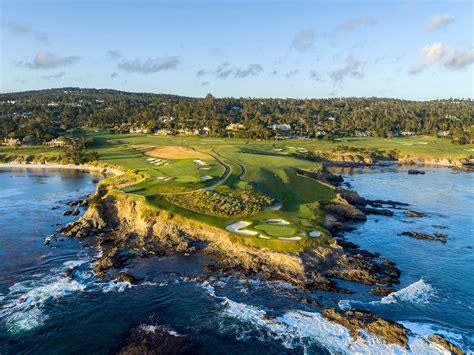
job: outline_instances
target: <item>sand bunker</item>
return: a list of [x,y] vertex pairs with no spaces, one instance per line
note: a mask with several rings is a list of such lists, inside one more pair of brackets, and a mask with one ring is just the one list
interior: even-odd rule
[[250,230],[244,229],[242,229],[252,224],[251,222],[243,221],[239,221],[225,227],[225,229],[231,232],[242,235],[247,236],[254,236],[258,234],[258,232]]
[[297,236],[293,237],[280,237],[277,239],[284,241],[298,241],[302,239],[301,237]]
[[291,224],[287,221],[282,219],[269,219],[265,221],[267,224],[276,225],[288,225]]
[[311,237],[319,237],[321,236],[321,232],[317,231],[310,231],[308,235]]
[[198,160],[193,160],[194,163],[200,166],[202,166],[206,165],[206,162],[201,161],[203,160],[196,159]]
[[202,175],[204,176],[200,176],[200,179],[204,180],[208,180],[213,179],[213,177],[208,175]]
[[161,147],[156,147],[152,149],[148,149],[144,154],[148,156],[156,158],[171,159],[186,159],[190,158],[199,159],[210,159],[210,156],[204,153],[195,150],[189,147],[179,146],[163,146]]
[[267,240],[272,238],[259,234],[258,237],[258,238]]
[[202,167],[197,169],[200,171],[204,171],[209,170],[212,168],[208,167]]

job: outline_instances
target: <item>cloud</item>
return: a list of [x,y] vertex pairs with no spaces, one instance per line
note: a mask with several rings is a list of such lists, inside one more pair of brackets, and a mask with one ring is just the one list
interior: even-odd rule
[[297,69],[292,69],[294,70],[289,70],[289,71],[283,74],[286,78],[290,78],[298,74],[299,72],[299,70]]
[[309,49],[314,46],[315,36],[315,32],[311,29],[307,29],[301,31],[296,34],[291,45],[291,48],[301,52],[307,51]]
[[447,47],[441,43],[434,43],[434,44],[423,47],[421,51],[421,60],[410,68],[408,72],[412,75],[416,75],[420,73],[430,66],[440,65],[451,70],[460,70],[473,63],[474,61],[474,48],[471,48],[465,51],[461,51],[456,49],[452,49]]
[[65,76],[66,73],[64,72],[60,72],[56,74],[46,75],[41,76],[41,78],[46,80],[53,79],[58,79],[64,76]]
[[373,17],[369,16],[362,16],[358,17],[355,17],[345,22],[338,26],[337,30],[348,31],[352,31],[359,27],[364,26],[372,26],[376,24],[376,20]]
[[208,81],[203,81],[205,82],[202,82],[201,81],[200,86],[207,86],[211,83]]
[[337,82],[341,82],[348,77],[359,78],[363,77],[363,73],[360,70],[363,63],[352,56],[348,56],[345,61],[344,66],[336,70],[329,73],[329,75],[333,80]]
[[18,64],[34,69],[52,69],[72,65],[81,59],[79,56],[72,56],[62,57],[46,51],[39,51],[35,56],[31,62],[19,62]]
[[257,64],[250,64],[247,68],[243,69],[239,68],[236,69],[235,72],[234,76],[238,78],[244,78],[250,76],[255,76],[259,75],[259,73],[263,71],[263,67],[261,65]]
[[110,78],[114,79],[119,77],[119,74],[116,72],[114,72],[110,74]]
[[14,34],[19,35],[29,36],[40,42],[48,42],[48,38],[45,33],[40,31],[36,31],[30,26],[24,25],[20,23],[13,21],[1,21],[1,27],[5,29]]
[[196,72],[197,77],[211,76],[215,76],[216,78],[225,79],[229,77],[240,78],[245,78],[251,76],[257,76],[263,71],[263,67],[259,64],[249,64],[247,68],[231,67],[228,62],[224,62],[219,65],[215,70],[211,70],[201,69]]
[[310,79],[316,81],[322,81],[322,79],[320,75],[317,71],[313,70],[311,72],[310,70],[309,77]]
[[453,16],[448,15],[434,15],[425,22],[423,28],[425,32],[429,32],[442,28],[455,21]]
[[175,56],[173,57],[151,58],[144,61],[137,60],[133,60],[123,61],[118,64],[118,68],[124,71],[128,72],[132,72],[145,74],[159,72],[157,71],[171,70],[176,69],[180,62],[179,58]]
[[106,54],[106,58],[109,60],[114,60],[118,59],[122,57],[122,55],[119,51],[113,50],[108,50]]

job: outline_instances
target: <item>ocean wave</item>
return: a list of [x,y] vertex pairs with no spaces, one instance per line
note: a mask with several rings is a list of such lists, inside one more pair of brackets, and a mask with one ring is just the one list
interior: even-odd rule
[[[355,353],[374,354],[445,354],[444,350],[433,344],[429,343],[418,337],[410,338],[409,350],[394,344],[386,344],[370,334],[361,331],[362,336],[355,340],[351,336],[348,329],[338,324],[325,320],[320,313],[315,313],[299,310],[292,310],[274,318],[268,317],[267,312],[255,306],[243,304],[227,299],[221,303],[225,306],[224,315],[239,319],[240,321],[248,324],[260,331],[264,330],[267,336],[275,340],[279,340],[285,348],[292,349],[299,347],[307,348],[312,345],[323,347],[332,353],[351,354]],[[235,335],[238,339],[240,334]]]
[[387,296],[383,297],[379,302],[383,304],[387,304],[399,302],[422,303],[429,303],[429,299],[434,295],[434,290],[431,285],[427,284],[422,278],[404,288],[392,293]]
[[86,285],[62,275],[48,275],[41,279],[36,281],[31,280],[19,282],[10,287],[10,291],[7,297],[8,301],[2,308],[0,312],[0,318],[4,318],[9,332],[15,332],[25,330],[30,330],[42,325],[48,318],[43,309],[46,302],[52,299],[58,299],[79,291],[85,291]]
[[[60,266],[52,268],[49,274],[40,276],[40,277],[16,283],[9,288],[9,293],[1,297],[0,319],[4,320],[8,331],[14,333],[31,330],[41,326],[46,322],[48,316],[45,312],[45,303],[55,300],[66,297],[78,292],[91,292],[99,290],[103,292],[122,292],[133,285],[123,282],[110,281],[106,282],[99,280],[95,274],[90,268],[91,266],[89,257],[75,260],[70,260],[63,262]],[[74,277],[70,277],[69,272],[72,272]],[[86,267],[79,268],[84,265]]]

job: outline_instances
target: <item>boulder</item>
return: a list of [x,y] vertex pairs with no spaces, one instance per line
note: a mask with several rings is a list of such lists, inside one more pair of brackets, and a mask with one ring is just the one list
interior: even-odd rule
[[425,215],[424,213],[411,210],[407,210],[403,212],[405,213],[404,214],[409,217],[419,218],[420,217],[426,217],[426,213]]
[[464,353],[459,347],[453,344],[440,335],[430,335],[428,339],[432,342],[437,344],[448,350],[452,354],[459,355],[463,355]]
[[63,212],[63,216],[75,216],[79,215],[80,212],[79,209],[75,208],[76,209],[67,210]]
[[425,171],[418,170],[414,169],[409,169],[408,172],[408,174],[413,175],[420,175],[418,174],[424,175],[425,173]]
[[338,323],[346,327],[354,338],[360,337],[360,330],[362,329],[371,333],[384,342],[396,344],[403,347],[407,347],[408,340],[407,329],[394,321],[386,320],[367,310],[354,310],[352,309],[344,312],[331,308],[323,311],[323,317],[333,322]]

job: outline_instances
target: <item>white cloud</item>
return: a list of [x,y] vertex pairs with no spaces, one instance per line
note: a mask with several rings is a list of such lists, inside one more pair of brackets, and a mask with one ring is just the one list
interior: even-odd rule
[[249,67],[244,68],[234,67],[232,68],[228,62],[224,62],[218,66],[215,70],[209,70],[201,69],[196,72],[197,77],[211,76],[215,76],[217,78],[224,79],[229,77],[240,78],[245,78],[251,76],[257,76],[263,71],[263,67],[259,64],[251,64],[247,66]]
[[297,33],[294,38],[292,43],[291,48],[302,52],[306,51],[312,47],[314,46],[315,36],[315,32],[311,29],[307,29]]
[[320,75],[317,71],[313,70],[311,72],[310,70],[309,77],[310,79],[316,81],[322,81],[322,79]]
[[334,81],[341,82],[348,77],[359,78],[363,77],[363,73],[360,70],[363,63],[352,56],[348,56],[345,61],[344,66],[336,70],[329,73],[329,75]]
[[421,73],[422,71],[431,66],[440,65],[448,69],[455,70],[460,70],[474,62],[474,48],[471,48],[465,51],[462,51],[455,49],[448,48],[441,43],[434,43],[434,44],[423,47],[421,51],[421,58],[419,62],[412,66],[409,70],[409,74],[414,75]]
[[338,30],[351,31],[352,31],[359,27],[364,26],[372,26],[376,24],[376,20],[373,17],[369,16],[362,16],[358,17],[355,17],[345,22],[338,26]]
[[66,73],[64,72],[58,72],[60,73],[49,75],[45,75],[40,78],[47,80],[52,79],[58,79],[64,76],[65,76]]
[[122,57],[122,55],[119,51],[113,50],[108,50],[106,54],[106,58],[109,60],[114,60],[118,59]]
[[425,22],[423,28],[425,32],[430,32],[443,27],[455,21],[453,16],[448,15],[434,15]]
[[36,40],[42,42],[48,42],[48,36],[43,32],[34,30],[31,26],[26,25],[19,23],[15,21],[1,21],[1,27],[16,35],[21,35],[30,36]]
[[145,74],[158,72],[159,71],[176,69],[180,61],[175,55],[174,57],[152,58],[145,60],[146,61],[134,60],[123,61],[118,64],[118,68],[125,71],[130,72],[141,73]]
[[46,51],[39,51],[35,56],[31,62],[20,62],[19,65],[24,65],[33,69],[52,69],[56,68],[70,65],[74,64],[81,59],[79,56],[72,56],[62,57]]

